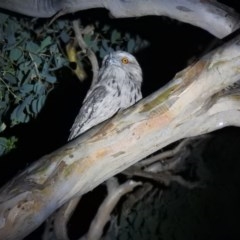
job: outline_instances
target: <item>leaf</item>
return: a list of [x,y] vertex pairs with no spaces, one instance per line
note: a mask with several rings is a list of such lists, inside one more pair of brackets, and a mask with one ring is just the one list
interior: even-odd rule
[[113,30],[112,34],[111,35],[111,43],[115,43],[121,38],[121,34],[116,30]]
[[54,45],[51,45],[49,50],[51,54],[55,55],[55,54],[59,52],[57,44],[52,44]]
[[34,80],[38,80],[41,79],[41,75],[40,77],[37,70],[35,67],[34,65],[30,70],[29,74],[27,79],[29,80],[24,82],[26,83],[34,79]]
[[20,70],[19,69],[16,73],[16,75],[18,79],[19,84],[21,81],[22,83],[22,81],[24,77],[24,75],[22,71]]
[[84,38],[85,43],[89,46],[91,45],[91,35],[86,35],[88,34],[84,35],[83,40]]
[[30,71],[29,68],[27,68],[25,73],[23,70],[24,78],[23,79],[25,83],[27,83],[31,81],[32,73],[33,69],[34,71],[33,67]]
[[27,83],[23,84],[20,88],[20,90],[21,92],[26,94],[27,93],[31,93],[29,92],[33,91],[33,85],[32,84],[28,84]]
[[104,25],[102,29],[103,32],[107,32],[110,28],[110,26],[108,25]]
[[63,29],[65,27],[66,23],[64,20],[58,20],[57,23],[59,29]]
[[49,62],[45,61],[42,68],[42,73],[40,73],[44,76],[47,72],[48,73],[49,66]]
[[35,54],[33,54],[31,55],[34,62],[38,65],[42,64],[43,61],[42,58]]
[[25,75],[27,71],[28,73],[29,69],[29,65],[31,65],[31,61],[25,61],[22,63],[18,65],[20,66],[18,66],[20,70],[22,70],[24,73]]
[[6,79],[8,83],[11,84],[16,84],[17,82],[17,80],[15,76],[9,73],[6,73],[4,77],[5,81]]
[[24,123],[25,122],[26,114],[22,111],[17,111],[17,115],[15,116],[17,116],[16,121],[18,123]]
[[3,155],[5,153],[7,140],[6,138],[0,137],[0,155]]
[[22,52],[19,48],[15,48],[10,51],[10,55],[9,56],[11,61],[16,61],[22,56]]
[[26,123],[30,121],[30,116],[26,114],[25,115],[25,119],[24,117],[23,123]]
[[100,50],[100,58],[104,58],[104,57],[107,53],[103,47],[101,47]]
[[8,28],[7,26],[6,30],[5,34],[6,32],[7,42],[7,46],[10,47],[16,43],[15,32],[15,28],[16,22],[12,21],[14,20],[9,20],[8,23]]
[[38,111],[40,111],[44,104],[46,100],[46,95],[41,95],[43,96],[40,96],[37,103],[37,107]]
[[65,44],[69,42],[70,38],[69,34],[65,31],[62,31],[60,34],[60,38]]
[[108,40],[104,39],[102,41],[102,45],[105,50],[108,50],[109,48],[108,44]]
[[33,97],[32,95],[31,95],[26,98],[25,98],[23,102],[15,108],[11,115],[11,120],[13,120],[14,125],[18,123],[22,123],[27,122],[31,119],[30,118],[24,111],[27,105],[30,105],[32,101]]
[[10,118],[12,122],[11,126],[12,124],[12,126],[16,125],[19,121],[16,119],[18,119],[17,116],[17,107],[16,107],[11,114]]
[[18,65],[27,60],[25,58],[23,51],[20,57],[19,57],[16,63]]
[[6,129],[6,125],[3,121],[3,123],[1,123],[0,128],[0,132],[4,131]]
[[131,53],[134,51],[135,43],[134,39],[130,39],[128,42],[127,47],[127,51]]
[[56,77],[55,76],[47,75],[46,77],[46,81],[52,84],[56,82]]
[[63,67],[63,66],[68,64],[68,62],[66,58],[63,58],[61,54],[58,54],[54,55],[54,62],[56,67],[55,68],[51,68],[51,70],[56,70],[62,67]]
[[7,138],[6,147],[5,153],[6,153],[15,148],[16,148],[16,142],[19,140],[15,137],[14,136],[10,137],[8,140]]
[[8,101],[0,101],[0,106],[1,114],[4,113],[4,112],[7,108],[8,107],[7,102]]
[[95,52],[99,51],[98,41],[97,43],[97,41],[93,41],[91,44],[91,49]]
[[41,43],[39,51],[40,52],[50,45],[52,44],[52,38],[49,36],[47,36]]
[[25,109],[24,110],[24,114],[25,112],[26,116],[30,116],[28,115],[32,116],[33,115],[32,111],[30,107],[30,105],[26,105]]
[[45,89],[46,89],[44,84],[39,81],[40,82],[37,82],[34,86],[34,92],[38,94],[39,95],[41,95],[45,93]]
[[39,112],[38,106],[37,102],[38,104],[39,99],[34,99],[32,102],[31,106],[32,110],[35,115]]
[[31,41],[30,41],[26,43],[26,50],[30,52],[34,53],[38,52],[39,48],[39,47],[40,46],[35,43]]

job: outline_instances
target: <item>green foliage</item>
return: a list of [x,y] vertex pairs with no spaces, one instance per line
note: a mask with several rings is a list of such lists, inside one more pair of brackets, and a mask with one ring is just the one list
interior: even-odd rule
[[[30,18],[17,18],[6,14],[0,13],[0,109],[0,133],[9,127],[12,127],[20,123],[27,123],[39,113],[44,105],[48,94],[54,87],[57,81],[55,73],[57,69],[68,66],[69,62],[63,50],[70,41],[75,38],[71,20],[58,20],[48,27],[48,20],[46,24]],[[113,28],[109,25],[103,25],[96,21],[92,30],[82,34],[86,43],[95,53],[97,57],[102,58],[108,53],[114,50],[124,50],[133,53],[148,45],[149,44],[138,36],[133,36],[129,33],[119,31]],[[12,149],[15,145],[16,139],[12,137],[8,139],[1,137],[0,146],[0,155],[5,153]],[[89,61],[85,52],[78,48],[77,51],[77,64],[83,68],[89,65]]]
[[1,137],[0,138],[0,155],[6,154],[7,153],[11,150],[15,148],[15,144],[17,141],[18,140],[14,137],[10,137],[9,139]]
[[109,25],[102,25],[98,22],[96,22],[94,28],[95,26],[95,31],[84,35],[84,40],[87,44],[95,53],[98,57],[102,59],[106,54],[115,50],[121,50],[126,51],[132,53],[138,52],[140,50],[148,46],[149,44],[150,43],[136,35],[134,36],[127,32],[122,32],[116,29],[114,29]]
[[[31,117],[35,117],[39,112],[44,104],[47,95],[52,88],[54,83],[57,81],[53,70],[55,70],[63,66],[66,61],[62,56],[55,40],[50,36],[43,36],[36,39],[31,35],[31,31],[27,31],[25,25],[28,25],[26,21],[17,21],[17,19],[3,14],[0,15],[0,29],[1,33],[0,44],[0,58],[1,70],[0,74],[1,88],[0,98],[2,103],[4,103],[1,107],[1,117],[7,110],[11,109],[11,126],[15,125],[19,123],[24,123],[29,121]],[[27,26],[31,29],[31,25]]]
[[[9,122],[10,127],[20,123],[27,123],[32,117],[36,117],[44,105],[47,95],[53,88],[56,81],[55,71],[67,63],[67,61],[62,55],[59,49],[58,43],[54,35],[54,31],[50,34],[45,33],[40,35],[35,29],[37,24],[28,20],[30,19],[20,19],[4,14],[0,13],[0,94],[0,133],[6,129],[6,121]],[[14,137],[7,139],[5,138],[1,138],[0,143],[0,155],[5,153],[12,149],[16,140]]]

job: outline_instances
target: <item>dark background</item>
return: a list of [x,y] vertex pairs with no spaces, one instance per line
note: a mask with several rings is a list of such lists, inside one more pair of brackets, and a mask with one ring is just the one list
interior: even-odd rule
[[[190,59],[198,59],[204,51],[208,49],[209,45],[214,42],[215,46],[224,43],[225,39],[218,40],[207,32],[199,28],[164,17],[149,17],[121,19],[110,19],[107,11],[103,10],[87,10],[78,14],[84,22],[97,20],[108,23],[120,30],[138,34],[144,39],[147,39],[151,45],[135,55],[143,69],[144,76],[143,91],[143,95],[147,96],[171,80],[176,73],[186,67]],[[1,158],[0,181],[0,185],[2,185],[11,178],[40,157],[58,148],[66,143],[69,134],[69,130],[79,110],[82,101],[89,87],[90,81],[86,81],[82,84],[72,75],[67,71],[59,73],[59,78],[55,88],[50,94],[44,107],[38,117],[27,124],[21,124],[11,129],[6,134],[10,136],[13,135],[17,136],[19,140],[16,149]],[[204,216],[206,219],[198,229],[205,229],[210,223],[210,228],[213,232],[211,239],[236,239],[240,239],[238,231],[239,212],[238,207],[240,198],[239,194],[240,180],[238,176],[240,171],[239,161],[240,151],[239,145],[240,141],[240,130],[237,128],[230,127],[218,131],[212,134],[213,137],[206,149],[204,156],[214,179],[214,184],[205,191],[209,199],[210,205],[209,209],[213,209],[215,205],[219,211],[215,210]],[[230,6],[240,13],[240,6],[239,1],[221,1]],[[204,235],[202,239],[209,239],[211,236]],[[34,234],[26,239],[36,239]],[[219,216],[210,221],[217,212]],[[91,215],[90,210],[85,212],[86,215]],[[99,195],[99,190],[97,190],[94,196]],[[230,191],[226,190],[226,186],[229,186]],[[217,189],[216,194],[213,189]]]

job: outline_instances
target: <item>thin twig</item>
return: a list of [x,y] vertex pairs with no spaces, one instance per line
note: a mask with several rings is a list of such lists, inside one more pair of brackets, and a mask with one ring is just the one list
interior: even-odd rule
[[88,47],[83,38],[82,34],[84,31],[83,29],[82,32],[79,26],[79,20],[74,20],[73,23],[73,27],[76,37],[78,43],[81,49],[86,53],[89,60],[92,66],[93,75],[92,82],[91,86],[92,86],[96,83],[98,74],[99,67],[98,62],[96,56],[92,50]]
[[158,162],[152,164],[144,168],[144,171],[155,173],[158,173],[166,171],[174,171],[180,163],[184,161],[185,158],[180,156],[172,159],[166,163]]
[[31,59],[34,66],[35,71],[38,78],[39,79],[41,80],[40,74],[38,68],[38,67],[32,56],[32,55],[29,51],[29,55]]
[[162,152],[153,156],[143,160],[136,165],[140,166],[144,166],[149,165],[157,161],[160,161],[165,159],[168,158],[172,157],[182,150],[192,139],[191,138],[187,138],[187,139],[182,140],[175,148],[164,152]]
[[166,175],[164,171],[164,173],[157,173],[147,172],[135,166],[131,166],[133,167],[129,168],[122,172],[124,174],[131,177],[135,176],[140,177],[147,179],[153,180],[157,182],[163,183],[163,184],[168,186],[170,181],[169,182],[168,175]]
[[183,186],[188,188],[191,189],[200,185],[199,184],[198,182],[189,182],[179,175],[175,175],[168,171],[160,173],[147,172],[136,167],[135,169],[131,168],[131,170],[127,169],[122,173],[132,177],[135,176],[145,178],[151,180],[153,180],[157,182],[162,183],[167,186],[169,186],[171,182],[176,182]]
[[208,138],[210,136],[206,135],[202,135],[202,136],[187,138],[183,140],[174,148],[170,150],[166,151],[160,153],[145,159],[136,164],[138,165],[136,166],[141,167],[146,166],[154,163],[158,161],[163,161],[169,158],[173,158],[175,156],[179,153],[183,151],[183,150],[186,146],[196,142],[196,141]]

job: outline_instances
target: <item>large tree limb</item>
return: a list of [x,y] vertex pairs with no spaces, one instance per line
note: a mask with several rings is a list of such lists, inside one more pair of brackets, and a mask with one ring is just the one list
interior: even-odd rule
[[94,8],[105,8],[109,10],[112,15],[117,18],[126,17],[136,17],[150,15],[167,16],[177,20],[197,26],[209,32],[219,38],[225,37],[239,28],[239,15],[232,9],[214,0],[210,1],[194,0],[147,0],[137,0],[139,1],[131,0],[127,1],[117,0],[21,0],[23,1],[15,0],[0,0],[0,8],[2,8],[17,12],[34,17],[51,17],[60,12],[62,14],[73,13],[77,11]]
[[6,240],[23,238],[36,228],[55,210],[76,195],[81,195],[91,190],[110,177],[122,171],[145,157],[171,143],[180,139],[205,133],[230,125],[240,126],[240,99],[238,95],[232,95],[228,96],[219,94],[222,90],[240,79],[240,41],[238,37],[222,47],[204,57],[195,64],[176,75],[174,79],[166,86],[140,102],[136,105],[118,114],[109,121],[102,123],[56,151],[43,157],[3,187],[0,192],[0,238]]

